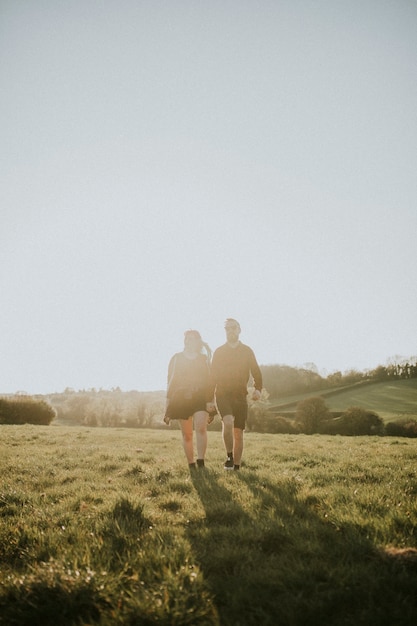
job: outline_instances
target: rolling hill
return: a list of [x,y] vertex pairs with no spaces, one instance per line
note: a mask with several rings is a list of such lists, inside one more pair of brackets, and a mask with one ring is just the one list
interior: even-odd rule
[[313,392],[290,396],[282,399],[278,402],[271,401],[270,411],[277,414],[295,411],[298,402],[308,397],[319,396],[325,398],[326,404],[331,411],[343,411],[352,406],[356,406],[373,411],[386,420],[393,419],[403,416],[412,416],[417,417],[417,378],[402,380],[378,382],[366,381],[336,389],[320,390]]

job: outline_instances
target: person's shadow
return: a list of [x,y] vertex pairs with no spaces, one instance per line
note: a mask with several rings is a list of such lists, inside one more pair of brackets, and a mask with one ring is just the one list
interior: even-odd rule
[[[293,479],[266,480],[245,466],[244,470],[229,473],[228,482],[209,472],[192,480],[205,510],[205,519],[190,525],[188,533],[198,563],[216,606],[222,626],[315,625],[319,624],[408,625],[417,622],[417,579],[403,564],[388,558],[377,549],[367,537],[364,529],[351,523],[335,524],[330,511],[323,510],[323,503],[311,496],[301,499],[297,482]],[[253,497],[254,504],[247,508],[244,502]]]

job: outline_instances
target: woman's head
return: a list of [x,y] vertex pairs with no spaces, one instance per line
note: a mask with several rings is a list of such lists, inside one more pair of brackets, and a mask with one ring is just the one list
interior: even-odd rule
[[207,343],[204,342],[200,334],[197,330],[187,330],[184,334],[184,347],[190,351],[201,353],[203,348],[206,350],[209,361],[211,358],[211,352],[210,348]]
[[187,347],[192,348],[198,352],[202,350],[203,342],[200,333],[196,330],[187,330],[184,334],[184,345]]

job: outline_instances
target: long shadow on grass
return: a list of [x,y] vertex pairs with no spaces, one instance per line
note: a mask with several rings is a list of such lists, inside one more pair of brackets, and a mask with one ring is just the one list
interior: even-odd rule
[[[189,536],[201,569],[214,596],[222,626],[310,625],[321,623],[334,624],[406,624],[417,623],[417,571],[385,557],[377,551],[366,535],[366,530],[353,524],[338,525],[321,509],[321,503],[312,498],[300,499],[298,484],[293,479],[270,481],[245,468],[241,473],[230,473],[230,490],[214,474],[195,479],[194,484],[206,512],[206,519],[189,527]],[[245,500],[240,497],[244,491],[248,493]]]

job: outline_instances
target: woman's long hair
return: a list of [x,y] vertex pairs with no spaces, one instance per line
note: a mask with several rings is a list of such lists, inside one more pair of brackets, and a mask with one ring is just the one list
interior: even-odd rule
[[200,346],[200,351],[201,353],[204,347],[205,352],[206,350],[207,358],[208,362],[211,363],[212,351],[210,347],[207,343],[203,341],[199,331],[191,329],[184,332],[184,339],[188,336],[192,336],[196,338],[199,342]]

